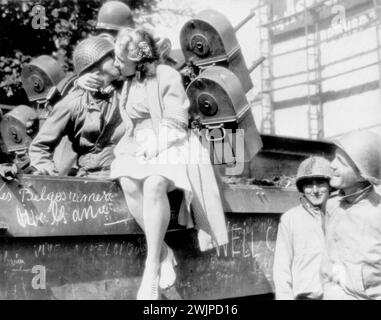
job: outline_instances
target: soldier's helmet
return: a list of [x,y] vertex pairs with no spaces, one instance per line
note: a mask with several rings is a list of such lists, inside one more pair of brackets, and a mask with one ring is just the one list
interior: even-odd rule
[[120,1],[109,1],[104,3],[100,9],[98,13],[97,20],[96,29],[112,30],[117,31],[124,27],[134,27],[134,22],[131,10],[128,5]]
[[303,186],[306,181],[310,179],[317,178],[326,179],[328,183],[331,178],[333,173],[330,167],[330,163],[326,158],[316,156],[312,156],[304,160],[299,166],[296,179],[296,185],[299,191],[299,192],[303,192]]
[[113,52],[114,46],[112,42],[108,39],[104,37],[98,36],[93,36],[81,41],[74,50],[73,57],[74,70],[78,76],[103,59],[104,57]]
[[375,133],[368,131],[353,131],[355,132],[348,133],[333,141],[340,149],[346,153],[356,166],[360,172],[361,176],[366,180],[375,185],[381,184],[381,137]]

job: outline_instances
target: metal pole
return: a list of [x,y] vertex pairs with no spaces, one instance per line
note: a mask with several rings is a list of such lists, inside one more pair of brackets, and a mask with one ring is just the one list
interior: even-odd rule
[[253,62],[253,64],[248,70],[249,73],[252,73],[257,67],[263,63],[266,59],[263,55],[262,57],[261,57]]
[[235,33],[236,32],[241,28],[257,14],[255,13],[254,9],[252,9],[250,14],[239,23],[234,29]]

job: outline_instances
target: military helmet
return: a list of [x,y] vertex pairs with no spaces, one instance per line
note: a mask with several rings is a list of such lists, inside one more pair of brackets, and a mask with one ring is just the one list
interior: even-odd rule
[[381,184],[381,137],[375,133],[368,131],[353,131],[355,132],[348,133],[333,141],[353,162],[359,170],[362,177],[366,180],[375,185]]
[[89,68],[93,66],[108,54],[114,51],[114,46],[112,42],[108,39],[104,37],[95,36],[95,37],[92,36],[82,41],[78,44],[74,50],[73,57],[73,62],[75,71],[78,76],[80,75]]
[[330,162],[326,159],[322,157],[317,156],[313,156],[304,160],[299,166],[296,179],[296,185],[299,191],[299,192],[303,192],[303,185],[305,180],[309,179],[318,178],[322,178],[327,180],[328,183],[331,178],[333,173],[330,167]]
[[98,13],[97,20],[96,29],[102,29],[119,31],[122,27],[134,27],[134,22],[131,10],[128,5],[120,1],[109,1],[104,3],[100,9]]

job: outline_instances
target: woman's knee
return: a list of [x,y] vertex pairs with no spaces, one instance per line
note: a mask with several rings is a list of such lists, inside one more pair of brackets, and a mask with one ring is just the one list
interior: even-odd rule
[[169,181],[165,177],[159,176],[151,176],[146,179],[144,183],[143,190],[144,188],[144,196],[162,196],[162,195],[167,193],[169,186]]
[[121,178],[120,179],[120,184],[123,191],[126,196],[133,197],[135,198],[142,195],[142,187],[140,182],[139,181],[135,181],[129,178],[123,177]]

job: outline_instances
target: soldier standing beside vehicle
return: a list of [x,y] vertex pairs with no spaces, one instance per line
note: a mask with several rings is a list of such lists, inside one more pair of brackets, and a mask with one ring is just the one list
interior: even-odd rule
[[332,175],[330,167],[329,161],[321,157],[310,157],[302,162],[298,169],[296,185],[301,194],[300,205],[291,209],[282,215],[278,231],[274,261],[274,279],[276,295],[277,299],[286,300],[301,299],[322,299],[323,293],[319,273],[324,244],[324,228],[325,222],[326,204],[330,194],[330,190],[329,181]]
[[57,175],[58,171],[52,157],[55,149],[63,137],[67,135],[72,144],[73,149],[77,154],[78,176],[99,176],[108,177],[109,167],[114,157],[113,149],[124,133],[124,126],[121,119],[118,106],[119,100],[119,91],[114,82],[120,76],[118,70],[113,66],[114,44],[104,37],[91,37],[78,44],[74,51],[73,60],[75,71],[79,77],[86,72],[98,72],[102,82],[102,91],[92,92],[78,88],[72,91],[63,99],[55,105],[51,113],[29,147],[29,153],[32,166],[38,174]]
[[339,196],[330,200],[327,205],[326,245],[322,261],[321,274],[325,300],[337,300],[381,299],[381,196],[377,193],[375,186],[381,184],[381,138],[375,133],[364,131],[357,131],[343,136],[335,142],[337,149],[335,158],[332,162],[333,176],[330,182],[331,186],[340,190]]

